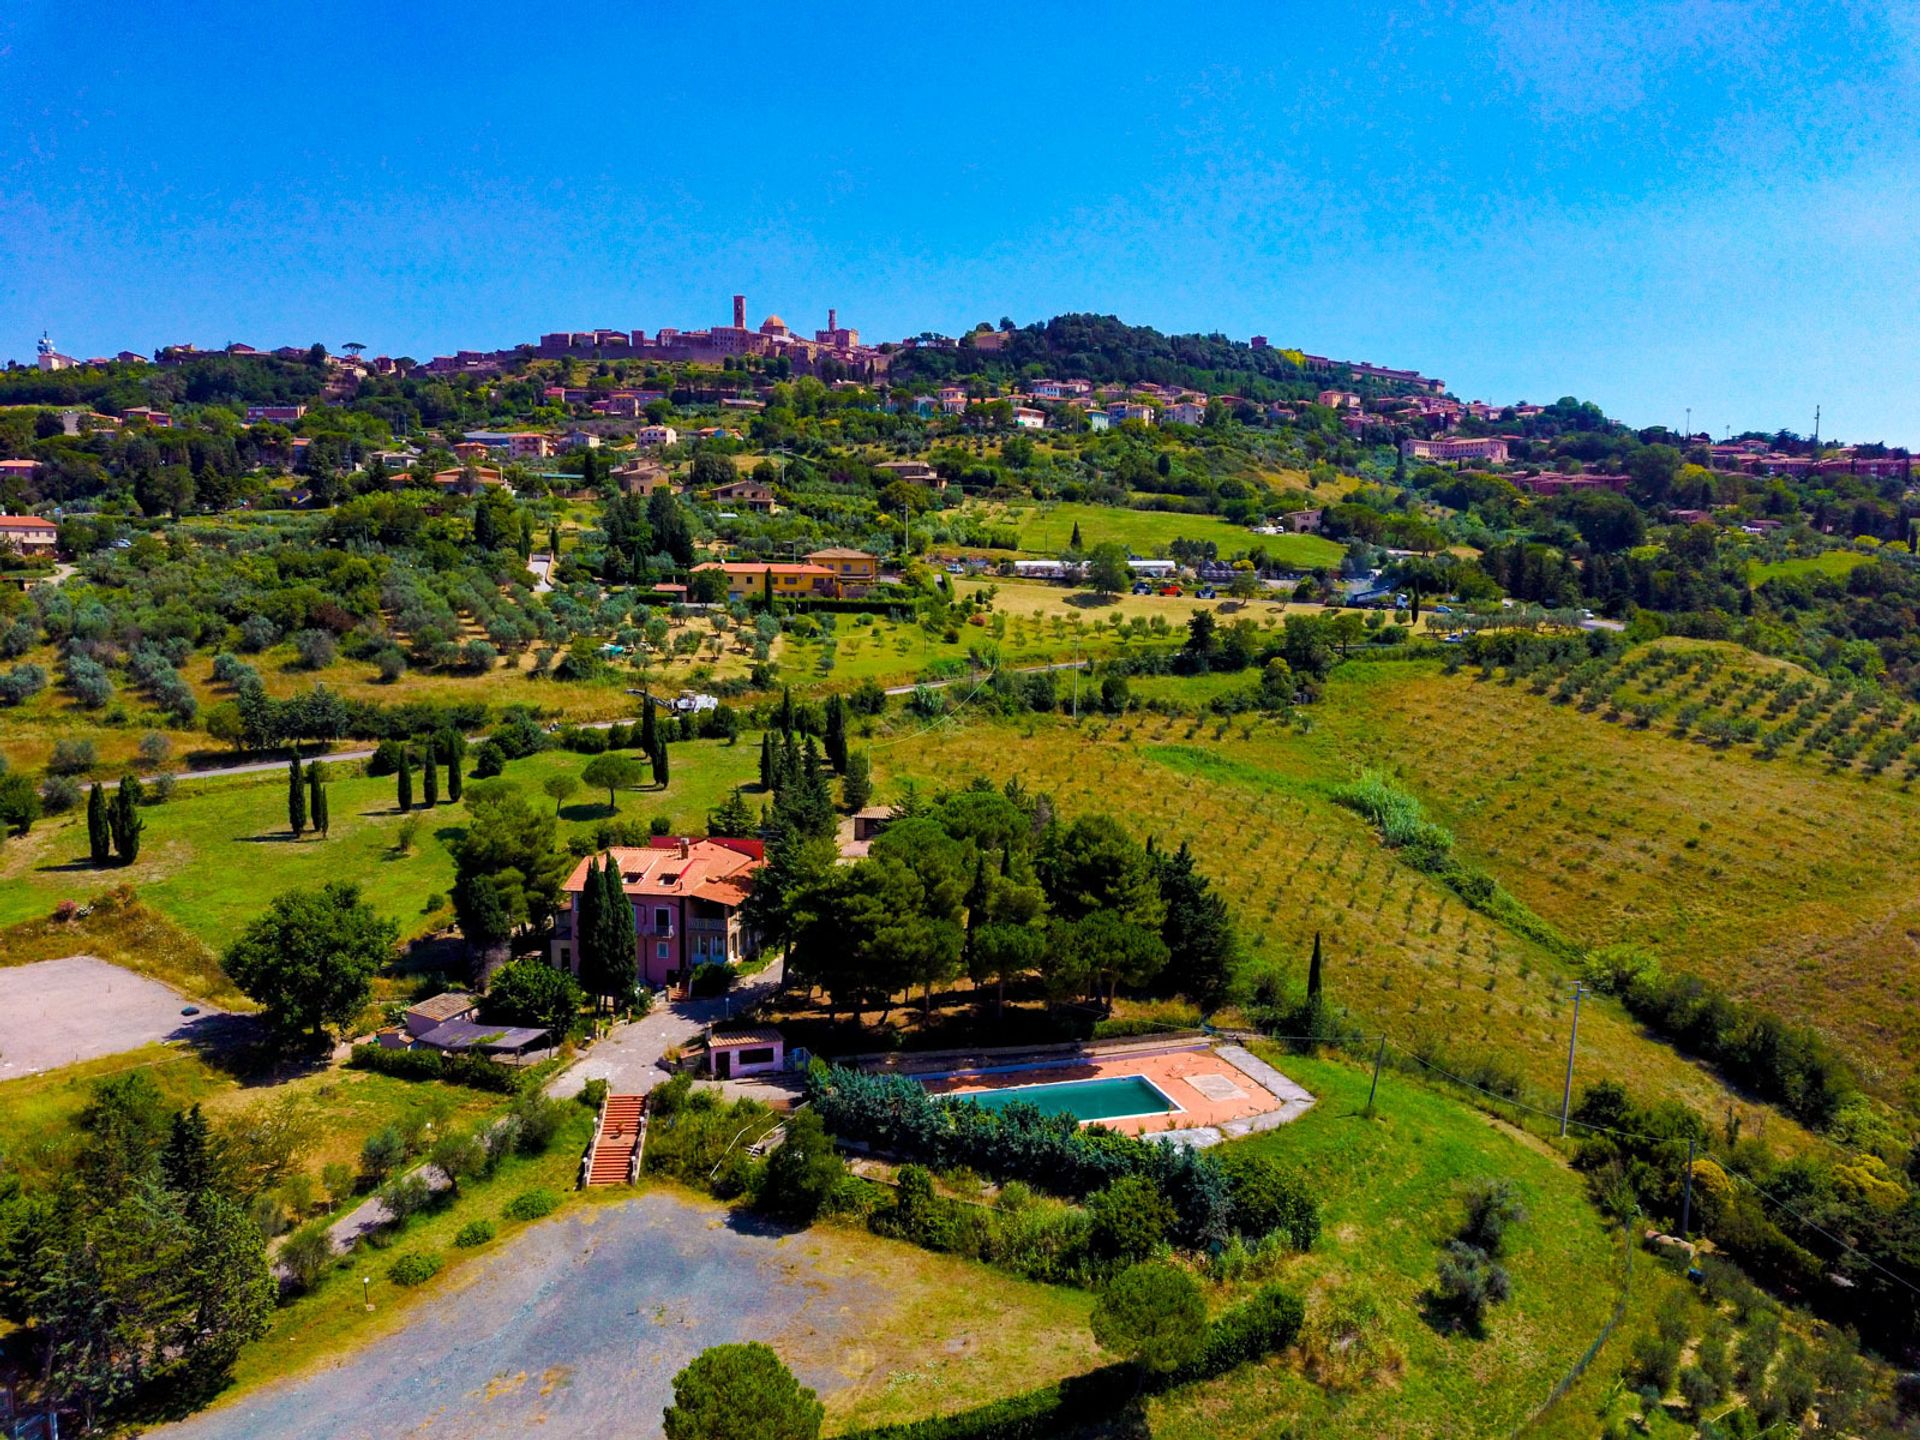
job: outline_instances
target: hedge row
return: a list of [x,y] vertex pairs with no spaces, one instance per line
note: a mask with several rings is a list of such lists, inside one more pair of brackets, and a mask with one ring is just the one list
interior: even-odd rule
[[1297,1336],[1304,1316],[1301,1299],[1274,1285],[1210,1323],[1205,1347],[1197,1360],[1167,1376],[1142,1376],[1131,1365],[1115,1364],[966,1411],[914,1422],[851,1432],[846,1440],[1051,1440],[1115,1415],[1148,1391],[1161,1390],[1213,1377],[1287,1347]]
[[429,1049],[402,1050],[369,1043],[354,1046],[348,1062],[350,1067],[407,1079],[432,1079],[510,1095],[519,1088],[521,1076],[518,1070],[473,1054],[447,1053]]
[[918,1081],[899,1075],[875,1075],[821,1065],[809,1075],[810,1100],[833,1135],[867,1143],[891,1155],[942,1171],[964,1166],[1001,1180],[1018,1180],[1055,1194],[1078,1200],[1130,1174],[1151,1180],[1174,1207],[1178,1221],[1172,1238],[1185,1248],[1200,1249],[1225,1242],[1237,1229],[1230,1186],[1218,1163],[1207,1155],[1181,1146],[1150,1142],[1094,1126],[1082,1130],[1070,1115],[1048,1116],[1031,1106],[1017,1103],[995,1112],[965,1101],[935,1100]]

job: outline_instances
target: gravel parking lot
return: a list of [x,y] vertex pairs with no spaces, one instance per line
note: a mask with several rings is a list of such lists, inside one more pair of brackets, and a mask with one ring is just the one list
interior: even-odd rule
[[759,1227],[755,1217],[664,1193],[646,1193],[623,1205],[594,1207],[527,1229],[487,1258],[476,1279],[432,1298],[400,1329],[339,1362],[153,1434],[166,1440],[357,1440],[415,1434],[462,1440],[534,1435],[657,1436],[674,1374],[703,1349],[716,1344],[756,1339],[776,1344],[802,1381],[823,1392],[848,1382],[833,1366],[844,1342],[889,1302],[882,1284],[826,1271],[808,1257],[806,1239]]
[[168,987],[92,956],[81,955],[0,969],[0,1080],[12,1079],[135,1048],[165,1039],[197,1039],[224,1020],[224,1013],[205,1009],[196,1017],[183,1017],[180,1012],[189,1001]]

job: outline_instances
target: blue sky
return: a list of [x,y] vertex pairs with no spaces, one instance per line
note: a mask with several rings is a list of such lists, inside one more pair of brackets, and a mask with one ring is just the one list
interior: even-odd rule
[[0,355],[27,358],[42,327],[78,355],[172,343],[363,343],[395,355],[506,345],[558,328],[691,326],[725,320],[731,292],[808,330],[833,306],[868,339],[1086,309],[1172,330],[1213,330],[1437,373],[1469,399],[1588,397],[1631,423],[1809,429],[1818,402],[1826,434],[1920,445],[1920,15],[1916,4],[1530,3],[961,8],[441,3],[136,6],[82,24],[64,0],[13,0],[0,20]]

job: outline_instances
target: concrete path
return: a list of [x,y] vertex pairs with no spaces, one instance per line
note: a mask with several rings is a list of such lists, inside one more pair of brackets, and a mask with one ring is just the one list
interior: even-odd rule
[[1227,1121],[1217,1126],[1206,1126],[1147,1134],[1143,1138],[1199,1149],[1273,1129],[1297,1119],[1316,1103],[1314,1095],[1238,1044],[1224,1044],[1216,1047],[1216,1054],[1273,1094],[1281,1103],[1279,1108],[1246,1118]]
[[578,1095],[589,1079],[605,1079],[614,1093],[645,1093],[669,1077],[658,1063],[670,1048],[687,1044],[702,1032],[705,1027],[742,1014],[778,989],[784,962],[777,959],[764,970],[741,983],[729,996],[719,999],[656,1004],[654,1010],[637,1022],[616,1027],[612,1035],[596,1043],[583,1057],[549,1084],[548,1093],[561,1099]]
[[550,593],[553,588],[550,582],[553,561],[551,555],[544,552],[537,552],[529,556],[527,567],[537,578],[532,593],[539,594]]
[[513,1235],[416,1310],[397,1331],[332,1363],[150,1435],[171,1440],[372,1440],[420,1433],[453,1440],[549,1435],[658,1437],[674,1374],[704,1348],[754,1339],[775,1344],[803,1382],[825,1393],[850,1383],[836,1364],[889,1303],[883,1276],[864,1276],[816,1257],[805,1240],[710,1203],[654,1191],[622,1204],[587,1207]]
[[[231,1022],[226,1012],[199,1005],[162,983],[87,954],[0,968],[0,1082],[167,1040],[210,1041]],[[189,1018],[180,1012],[191,1005],[199,1012]]]

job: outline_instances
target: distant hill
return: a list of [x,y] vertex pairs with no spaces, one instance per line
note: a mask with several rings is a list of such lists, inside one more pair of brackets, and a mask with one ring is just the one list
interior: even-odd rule
[[[1106,383],[1148,382],[1189,387],[1211,394],[1234,393],[1250,399],[1311,401],[1328,381],[1352,382],[1354,376],[1344,367],[1311,371],[1300,352],[1269,347],[1259,348],[1215,334],[1168,335],[1151,327],[1128,325],[1114,316],[1078,313],[995,334],[1005,337],[994,350],[980,349],[966,336],[957,348],[928,346],[902,350],[893,356],[888,374],[896,381],[938,383],[974,375],[1003,381],[1023,373]],[[1413,387],[1369,379],[1363,388],[1374,394]]]

